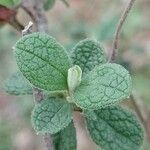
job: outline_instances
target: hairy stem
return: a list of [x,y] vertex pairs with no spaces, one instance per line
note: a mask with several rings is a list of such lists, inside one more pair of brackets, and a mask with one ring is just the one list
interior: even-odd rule
[[37,28],[38,33],[39,32],[43,32],[47,33],[48,31],[48,25],[47,20],[44,14],[44,8],[43,10],[44,0],[34,0],[35,4],[34,6],[35,16],[34,15]]
[[[48,31],[48,27],[47,20],[45,16],[43,7],[44,1],[42,0],[35,0],[34,11],[35,15],[34,13],[35,22],[37,29],[38,32],[42,32],[47,33]],[[47,149],[48,150],[53,150],[53,143],[52,138],[50,134],[46,134],[43,136]],[[43,92],[39,89],[38,88],[34,88],[34,94],[36,103],[37,102],[39,102],[43,100],[44,96]]]
[[35,18],[33,6],[33,0],[23,0],[21,6],[22,9],[29,15],[33,22],[34,21],[35,23]]
[[[139,100],[139,96],[138,98],[137,95],[134,93],[132,93],[132,95],[130,97],[131,100],[134,108],[142,123],[143,122],[144,124],[145,120],[145,119],[139,107],[139,105],[137,101]],[[141,99],[140,100],[141,102]]]
[[23,5],[21,5],[21,7],[31,18],[35,23],[35,20],[33,12],[27,7]]
[[45,134],[44,137],[43,136],[47,149],[48,150],[54,150],[53,147],[53,140],[52,142],[51,138],[49,134]]
[[[109,60],[109,62],[114,62],[117,55],[117,51],[119,42],[119,38],[120,36],[121,30],[129,14],[129,13],[133,6],[135,1],[137,0],[130,0],[121,17],[118,23],[118,26],[117,26],[115,34],[114,39],[112,46],[111,53]],[[132,104],[137,114],[141,121],[142,122],[147,134],[147,139],[150,140],[150,130],[149,126],[147,122],[147,119],[145,119],[140,106],[138,105],[137,100],[139,99],[135,93],[132,93],[130,97],[132,101]],[[142,100],[140,99],[140,101],[144,101]]]
[[[143,108],[144,107],[140,105],[142,104],[138,104],[140,103],[144,100],[141,100],[139,96],[138,97],[137,93],[133,92],[131,96],[130,97],[132,101],[132,104],[140,120],[143,124],[145,130],[147,134],[147,138],[150,142],[150,132],[149,123],[146,121],[149,120],[149,114],[148,115],[148,118],[147,118],[143,115],[146,113],[142,111],[142,108],[144,109],[146,108]],[[148,113],[149,113],[150,113],[149,111]]]
[[116,53],[116,52],[118,48],[119,38],[123,25],[125,22],[129,14],[129,13],[133,6],[135,1],[137,0],[130,0],[125,9],[118,23],[117,28],[115,34],[114,40],[112,45],[111,54],[109,60],[109,61],[113,62],[114,61],[117,54]]
[[20,32],[24,29],[24,26],[20,23],[16,17],[13,17],[9,22],[10,25],[14,28]]

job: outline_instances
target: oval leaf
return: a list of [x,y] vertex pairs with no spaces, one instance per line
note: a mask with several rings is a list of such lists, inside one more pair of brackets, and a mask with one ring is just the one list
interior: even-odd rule
[[4,86],[4,90],[8,93],[14,95],[19,95],[32,94],[32,88],[30,84],[20,72],[16,72],[18,73],[15,73],[9,78],[5,81]]
[[87,122],[87,126],[92,139],[93,139],[93,141],[103,149],[106,150],[139,150],[143,142],[143,130],[138,120],[134,114],[133,113],[118,106],[116,107],[107,107],[107,108],[96,111],[95,112],[97,115],[97,120],[93,121],[93,120],[87,118],[86,120]]
[[71,56],[72,60],[74,65],[79,65],[81,68],[84,74],[85,73],[86,73],[92,70],[95,66],[106,63],[107,62],[105,52],[104,54],[104,50],[103,48],[98,41],[90,39],[86,39],[80,42],[73,48]]
[[65,128],[71,121],[72,119],[72,110],[70,105],[64,99],[56,98],[48,98],[50,99],[46,99],[41,102],[37,104],[36,104],[34,108],[31,116],[32,124],[36,132],[39,133],[43,134],[47,133],[54,134]]
[[17,63],[19,67],[19,68],[25,77],[35,86],[42,89],[49,90],[47,91],[63,90],[67,89],[67,72],[71,65],[69,58],[66,51],[65,50],[57,41],[48,35],[41,33],[32,33],[34,34],[30,34],[23,37],[16,43],[15,48],[15,55]]
[[76,134],[76,130],[72,121],[67,127],[58,133],[53,135],[53,141],[55,149],[56,150],[76,150],[77,148]]
[[84,109],[97,109],[111,105],[119,101],[128,97],[130,97],[129,96],[131,92],[131,79],[129,74],[127,70],[121,66],[117,64],[105,64],[97,67],[83,78],[81,83],[79,87],[75,90],[74,97],[74,102],[80,107]]

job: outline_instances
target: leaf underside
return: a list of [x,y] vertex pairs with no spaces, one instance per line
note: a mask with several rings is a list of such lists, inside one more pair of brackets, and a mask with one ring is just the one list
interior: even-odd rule
[[86,73],[92,70],[95,66],[106,63],[107,62],[105,53],[103,48],[100,44],[100,43],[95,40],[90,39],[86,39],[82,41],[77,44],[73,49],[71,55],[72,60],[74,65],[79,65],[81,68],[83,73]]
[[97,115],[97,120],[94,121],[87,118],[86,120],[87,122],[87,126],[92,139],[93,139],[93,141],[103,149],[106,150],[139,150],[142,144],[143,140],[143,131],[141,126],[139,122],[134,114],[128,110],[122,108],[118,106],[114,107],[109,107],[99,110],[95,111],[95,112]]
[[14,52],[15,54],[16,60],[20,70],[27,79],[36,87],[50,91],[61,90],[66,90],[67,88],[67,72],[71,65],[71,63],[66,51],[65,50],[57,41],[48,35],[47,34],[39,33],[35,33],[24,36],[16,43]]
[[64,99],[58,98],[48,98],[50,99],[46,99],[35,105],[35,106],[32,113],[31,118],[32,124],[34,128],[37,133],[43,134],[47,133],[54,134],[65,128],[71,121],[72,119],[72,110],[70,104],[65,101]]
[[55,149],[56,150],[76,150],[77,146],[76,136],[76,132],[73,122],[71,122],[67,127],[58,133],[53,135],[53,141]]
[[4,86],[4,90],[8,93],[14,95],[25,95],[32,94],[32,89],[31,84],[27,81],[29,80],[26,80],[24,76],[18,71],[19,72],[15,73],[9,78],[5,81]]
[[109,63],[97,67],[84,77],[83,78],[81,83],[79,87],[75,90],[74,97],[74,102],[80,107],[84,109],[98,109],[106,107],[110,105],[112,105],[119,102],[119,101],[129,97],[129,96],[131,92],[131,79],[129,74],[127,70],[121,66],[117,64],[109,64]]

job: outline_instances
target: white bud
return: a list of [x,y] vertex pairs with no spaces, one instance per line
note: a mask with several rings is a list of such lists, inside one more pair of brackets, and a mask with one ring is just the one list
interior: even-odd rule
[[81,84],[82,71],[80,67],[76,65],[74,66],[68,70],[68,75],[67,79],[69,91],[71,93],[74,91],[77,86],[79,86],[80,82]]

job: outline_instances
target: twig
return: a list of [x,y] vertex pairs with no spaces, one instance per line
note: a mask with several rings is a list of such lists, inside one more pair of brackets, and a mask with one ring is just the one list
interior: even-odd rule
[[139,102],[141,102],[142,101],[138,95],[134,92],[135,93],[132,93],[131,97],[130,95],[131,101],[136,112],[143,125],[146,132],[147,138],[150,142],[150,130],[149,125],[147,121],[148,119],[149,121],[149,118],[145,118],[142,112],[141,107],[138,103]]
[[51,138],[49,134],[45,134],[44,136],[44,140],[46,144],[47,150],[53,150],[53,145],[52,147],[53,143],[53,140],[52,142]]
[[[26,5],[31,4],[30,7],[33,8],[33,5],[32,5],[30,0],[23,0],[22,8],[28,13],[33,20],[34,21],[35,21],[37,27],[37,31],[42,32],[46,32],[48,31],[48,27],[46,18],[44,14],[43,5],[43,0],[35,0],[34,13],[29,10]],[[22,31],[22,36],[24,36],[24,35],[32,33],[32,29],[33,23],[30,21],[28,25],[24,28],[25,27],[21,25],[15,17],[8,23],[11,25],[16,29],[19,31]],[[37,102],[39,102],[43,100],[44,96],[43,92],[39,89],[37,88],[33,88],[35,100]],[[44,135],[44,140],[46,144],[47,150],[53,150],[53,142],[51,136],[47,134]]]
[[[114,40],[112,45],[111,54],[109,60],[109,62],[114,62],[115,58],[116,58],[117,52],[116,52],[118,48],[119,38],[121,31],[122,28],[124,23],[125,23],[127,17],[134,4],[134,2],[137,0],[130,0],[121,17],[118,23],[118,24],[115,34]],[[132,101],[132,103],[137,114],[141,121],[142,122],[147,134],[147,139],[150,140],[150,130],[149,126],[147,122],[147,119],[145,119],[143,114],[142,113],[141,109],[137,102],[138,101],[136,100],[142,101],[141,99],[139,100],[139,96],[138,98],[137,95],[134,93],[132,93],[130,97]]]
[[47,33],[48,31],[47,19],[46,18],[44,14],[44,10],[43,7],[44,1],[42,0],[35,0],[35,7],[34,5],[35,17],[34,15],[37,28],[37,31],[42,32],[43,32]]
[[[34,16],[37,29],[38,32],[42,32],[47,33],[48,31],[48,27],[46,18],[44,14],[43,6],[44,2],[43,0],[35,0],[34,3],[35,1],[34,11],[35,15],[34,13],[35,16]],[[47,149],[48,150],[53,150],[53,143],[52,138],[50,134],[46,134],[43,136]],[[35,87],[34,92],[35,99],[38,103],[39,102],[42,100],[43,100],[44,95],[42,91],[40,89],[36,88]]]
[[140,111],[139,105],[137,101],[141,101],[141,99],[139,99],[139,97],[134,93],[132,93],[130,97],[131,101],[136,112],[140,119],[143,124],[145,123],[145,119],[143,115],[141,109]]
[[21,7],[31,18],[35,23],[35,20],[33,12],[27,7],[23,5],[21,5]]
[[112,45],[111,54],[109,60],[109,61],[113,62],[114,61],[116,56],[116,52],[118,48],[118,43],[120,42],[118,42],[121,31],[122,28],[124,23],[125,23],[126,19],[129,14],[129,13],[133,6],[135,1],[137,0],[130,0],[121,17],[118,23],[118,24],[115,34],[114,40]]
[[9,22],[10,25],[20,32],[24,29],[24,26],[20,23],[16,17],[13,17]]
[[[34,87],[33,90],[35,101],[37,103],[41,102],[44,98],[44,96],[43,91],[39,89]],[[53,150],[53,143],[52,145],[53,142],[49,134],[45,134],[44,137],[43,137],[46,144],[47,150]],[[28,34],[32,33],[32,29],[33,23],[32,24],[31,20],[27,26],[26,25],[23,31],[22,29],[22,34],[23,36]]]
[[[38,103],[42,101],[44,97],[42,90],[41,90],[37,88],[33,88],[33,90],[35,101],[36,102]],[[53,143],[52,145],[52,140],[50,136],[51,135],[45,134],[43,137],[46,144],[47,150],[53,150],[53,145],[52,147]],[[31,20],[27,26],[26,25],[23,31],[22,29],[22,34],[23,36],[28,34],[32,33],[32,29],[33,23],[32,24]]]

